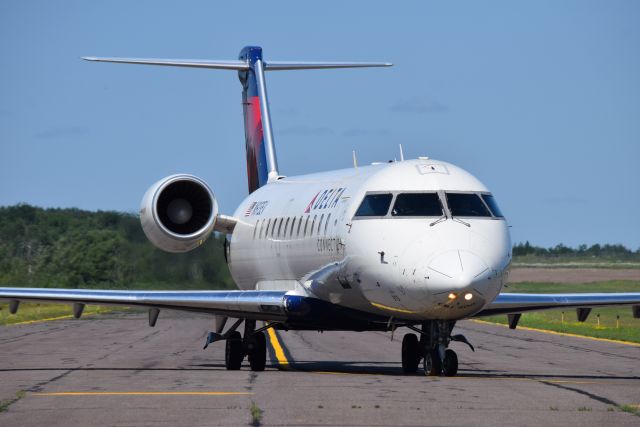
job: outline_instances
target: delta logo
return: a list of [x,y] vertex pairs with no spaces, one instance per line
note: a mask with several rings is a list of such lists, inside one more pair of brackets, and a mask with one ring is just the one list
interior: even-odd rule
[[333,188],[329,189],[321,190],[313,197],[305,209],[303,213],[309,213],[313,210],[317,210],[330,209],[336,207],[341,197],[346,190],[346,188],[339,187],[341,188]]

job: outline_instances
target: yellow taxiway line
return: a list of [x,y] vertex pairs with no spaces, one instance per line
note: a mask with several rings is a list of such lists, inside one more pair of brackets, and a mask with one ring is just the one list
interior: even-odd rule
[[189,391],[181,392],[177,391],[173,392],[169,391],[133,391],[125,392],[106,391],[102,392],[41,392],[31,393],[35,396],[223,396],[246,395],[252,395],[255,393],[245,392],[224,392],[202,391]]
[[65,315],[63,316],[55,317],[42,319],[32,320],[8,324],[6,326],[24,325],[29,324],[39,323],[43,322],[59,320],[65,319],[69,319],[73,318],[73,315]]
[[270,343],[274,350],[276,358],[278,363],[281,368],[289,368],[289,362],[279,341],[276,333],[273,328],[269,328],[267,331]]
[[[573,337],[596,341],[620,344],[638,347],[640,347],[640,343],[637,343],[625,341],[593,337],[569,333],[528,327],[518,326],[517,329],[539,332],[555,335]],[[505,327],[508,327],[508,325],[499,323],[495,323],[481,320],[477,319],[470,319],[474,322],[484,324],[488,324]]]

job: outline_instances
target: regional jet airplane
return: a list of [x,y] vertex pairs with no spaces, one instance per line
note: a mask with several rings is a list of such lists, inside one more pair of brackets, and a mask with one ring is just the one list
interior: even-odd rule
[[11,312],[17,311],[20,301],[71,303],[75,317],[80,317],[85,304],[118,305],[148,308],[150,326],[154,326],[161,309],[211,313],[215,329],[208,334],[205,347],[212,342],[226,341],[226,369],[239,369],[247,356],[251,370],[264,370],[266,361],[266,329],[307,330],[392,331],[402,326],[414,331],[403,336],[401,357],[404,373],[417,373],[421,360],[425,375],[457,375],[458,357],[449,346],[452,341],[464,342],[474,349],[464,336],[452,333],[457,320],[500,314],[508,315],[510,326],[515,329],[522,312],[559,308],[576,308],[580,320],[584,321],[594,306],[632,305],[635,318],[640,317],[640,293],[544,294],[500,293],[508,278],[512,252],[508,225],[489,189],[470,173],[450,163],[425,157],[292,177],[282,176],[278,168],[264,74],[269,71],[391,66],[387,63],[295,62],[263,60],[261,47],[245,47],[235,61],[106,58],[86,57],[89,61],[237,70],[242,89],[249,194],[231,216],[221,214],[212,190],[201,178],[186,174],[171,175],[153,184],[143,197],[140,212],[141,225],[150,241],[161,250],[184,253],[198,247],[215,231],[226,234],[225,255],[238,291],[131,291],[17,288],[0,288],[0,299],[9,300]]

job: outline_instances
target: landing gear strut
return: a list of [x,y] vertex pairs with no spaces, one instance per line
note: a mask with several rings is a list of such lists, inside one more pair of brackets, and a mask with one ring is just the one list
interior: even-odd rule
[[227,370],[239,370],[245,355],[241,336],[238,331],[233,331],[229,336],[226,341],[225,352],[225,365]]
[[426,352],[425,356],[423,360],[423,367],[425,375],[430,376],[439,376],[442,371],[442,362],[437,350],[431,350]]
[[264,371],[266,364],[266,337],[263,331],[265,328],[256,331],[256,324],[255,320],[244,320],[245,323],[244,340],[239,332],[234,330],[242,320],[241,318],[226,334],[216,333],[210,333],[204,348],[208,346],[209,343],[226,339],[225,352],[225,366],[227,370],[239,370],[246,355],[252,371]]
[[442,371],[445,376],[456,376],[458,369],[458,360],[457,355],[452,349],[446,349],[445,356],[443,360],[442,367]]
[[474,351],[473,347],[463,335],[450,335],[455,323],[452,321],[438,321],[434,320],[423,323],[421,329],[411,326],[409,328],[420,333],[420,341],[414,333],[406,334],[403,339],[402,346],[402,366],[404,374],[411,374],[417,371],[420,360],[422,359],[424,372],[428,376],[455,376],[458,371],[458,358],[456,353],[447,347],[451,341],[457,341],[465,343]]
[[402,366],[404,374],[414,374],[417,372],[421,356],[421,351],[418,339],[416,334],[410,333],[404,336],[402,343]]
[[258,332],[253,335],[254,341],[250,348],[248,352],[248,360],[252,371],[264,371],[266,363],[266,337],[264,332]]
[[455,324],[453,321],[426,321],[422,326],[421,342],[425,356],[423,364],[425,376],[437,376],[442,375],[449,376],[453,376],[457,373],[458,367],[458,359],[456,353],[452,350],[447,348],[451,340],[451,332]]

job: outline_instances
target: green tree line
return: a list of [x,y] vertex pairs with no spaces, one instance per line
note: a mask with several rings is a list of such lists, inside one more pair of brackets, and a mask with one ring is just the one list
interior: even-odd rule
[[23,204],[7,207],[0,207],[0,286],[91,288],[115,288],[212,289],[235,288],[224,259],[223,236],[212,236],[200,247],[185,254],[169,254],[157,249],[146,239],[136,215],[110,211],[89,212],[77,209],[45,209]]
[[513,253],[514,259],[518,257],[533,256],[548,258],[593,258],[607,260],[632,261],[636,261],[640,260],[640,249],[634,251],[620,244],[594,244],[590,246],[583,244],[574,248],[559,244],[551,248],[545,248],[532,245],[527,241],[524,243],[519,243],[513,246]]

